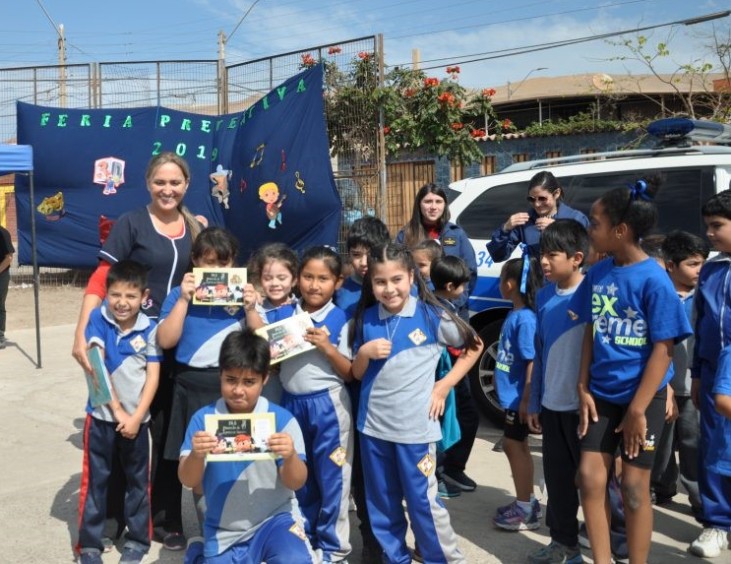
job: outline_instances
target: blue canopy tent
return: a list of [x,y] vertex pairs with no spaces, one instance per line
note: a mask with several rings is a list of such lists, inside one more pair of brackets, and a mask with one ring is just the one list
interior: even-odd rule
[[[33,151],[31,145],[14,145],[0,144],[0,174],[20,174],[29,176],[30,196],[30,209],[34,210]],[[37,259],[35,216],[31,211],[31,233],[35,314],[36,341],[37,351],[37,368],[41,368],[40,318],[39,313],[39,286],[40,280]]]

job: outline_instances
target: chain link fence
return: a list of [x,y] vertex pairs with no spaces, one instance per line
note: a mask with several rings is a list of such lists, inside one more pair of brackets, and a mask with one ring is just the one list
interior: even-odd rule
[[[342,87],[361,88],[366,93],[375,83],[359,84],[355,67],[365,56],[373,58],[380,70],[384,67],[380,38],[369,36],[332,44],[323,45],[228,66],[216,60],[113,62],[74,65],[0,69],[0,143],[16,143],[16,101],[22,101],[39,105],[75,108],[111,108],[157,106],[209,115],[239,112],[250,106],[279,84],[309,66],[321,62],[325,65],[326,96],[336,96]],[[344,205],[341,241],[354,220],[365,215],[385,216],[385,178],[383,145],[377,120],[365,105],[353,105],[344,113],[339,111],[336,119],[330,115],[332,106],[325,104],[330,138],[347,136],[352,130],[366,135],[352,151],[339,151],[332,159],[335,182]],[[85,285],[89,275],[86,271],[41,267],[41,283],[47,285]],[[32,284],[32,267],[14,265],[10,268],[12,285]],[[382,84],[381,71],[375,84]],[[2,207],[0,217],[8,210]]]

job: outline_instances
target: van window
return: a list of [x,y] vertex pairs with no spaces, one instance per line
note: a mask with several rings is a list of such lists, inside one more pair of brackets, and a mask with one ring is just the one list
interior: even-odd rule
[[528,181],[499,185],[486,190],[464,209],[457,220],[458,225],[463,228],[471,239],[490,239],[493,231],[506,221],[510,215],[522,211],[526,211],[529,205],[525,199],[527,195]]
[[[662,183],[655,203],[658,207],[659,219],[655,232],[666,233],[674,229],[680,229],[703,236],[705,229],[700,210],[704,202],[713,195],[713,167],[643,171],[645,176],[660,174]],[[592,203],[608,190],[633,184],[638,178],[638,172],[634,171],[570,177],[561,178],[566,192],[566,201],[570,206],[580,210],[588,215]]]

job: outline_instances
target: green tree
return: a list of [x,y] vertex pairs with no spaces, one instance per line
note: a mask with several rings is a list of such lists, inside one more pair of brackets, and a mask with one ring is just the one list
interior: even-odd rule
[[[424,152],[449,158],[453,162],[467,163],[479,161],[483,155],[478,142],[489,133],[501,137],[503,132],[515,130],[510,120],[497,121],[491,100],[495,90],[472,91],[459,84],[460,67],[446,67],[446,76],[442,79],[427,76],[423,71],[395,68],[386,75],[382,83],[379,79],[378,62],[372,53],[361,52],[351,62],[345,71],[327,59],[320,61],[325,67],[325,95],[331,150],[334,155],[352,155],[357,159],[367,161],[374,156],[382,122],[387,154],[393,156],[403,153]],[[305,54],[302,58],[302,68],[319,62]]]

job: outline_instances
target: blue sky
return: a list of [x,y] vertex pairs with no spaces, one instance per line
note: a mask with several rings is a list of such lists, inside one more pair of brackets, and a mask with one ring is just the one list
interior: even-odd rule
[[[515,0],[498,2],[483,0],[308,0],[260,0],[227,42],[227,64],[383,32],[387,65],[410,63],[412,49],[419,48],[422,60],[449,59],[424,64],[446,66],[482,53],[642,27],[684,19],[730,8],[730,0]],[[125,0],[115,3],[86,0],[41,0],[53,22],[64,25],[69,63],[171,59],[216,59],[218,31],[230,34],[254,0]],[[567,47],[461,65],[461,83],[473,87],[490,87],[523,80],[525,76],[558,76],[583,72],[622,74],[628,64],[609,60],[624,52],[602,40]],[[11,67],[54,64],[58,61],[57,34],[36,0],[6,0],[0,14],[0,67]],[[672,32],[671,57],[659,67],[664,72],[693,60],[705,59],[704,38],[714,24],[693,25],[649,31],[652,43],[665,40]],[[731,18],[715,21],[717,27],[728,30]],[[641,72],[638,66],[628,65],[633,72]],[[428,72],[440,77],[441,69]]]

